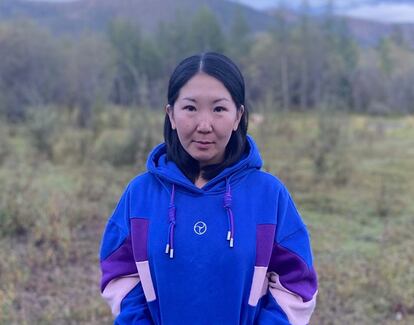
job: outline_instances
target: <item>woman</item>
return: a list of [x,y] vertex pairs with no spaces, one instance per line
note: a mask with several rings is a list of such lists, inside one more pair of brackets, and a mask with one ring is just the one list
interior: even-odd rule
[[106,227],[101,248],[102,294],[112,308],[116,324],[157,324],[170,325],[193,324],[224,325],[253,324],[307,324],[314,309],[317,289],[317,278],[313,265],[308,233],[285,186],[276,178],[260,170],[262,163],[258,150],[252,138],[247,135],[248,112],[245,106],[244,80],[237,66],[228,58],[220,54],[210,52],[185,58],[176,68],[170,78],[164,130],[165,142],[154,148],[148,159],[147,172],[134,178],[128,185]]

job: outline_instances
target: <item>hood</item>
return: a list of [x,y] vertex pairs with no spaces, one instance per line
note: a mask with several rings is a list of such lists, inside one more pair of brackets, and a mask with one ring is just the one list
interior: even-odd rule
[[[181,171],[174,162],[167,161],[166,156],[166,147],[165,143],[158,145],[150,154],[147,163],[147,170],[151,173],[159,180],[170,195],[170,201],[168,209],[168,218],[169,222],[168,237],[165,253],[169,254],[170,258],[174,258],[174,231],[176,223],[175,188],[178,186],[183,190],[198,194],[207,193],[224,193],[223,198],[223,208],[227,211],[228,225],[227,239],[230,247],[234,247],[234,226],[235,220],[232,209],[232,196],[231,187],[246,174],[261,168],[262,162],[256,145],[251,137],[247,135],[247,145],[246,152],[237,163],[224,169],[219,175],[207,182],[201,189],[195,186]],[[170,182],[171,186],[165,184]]]
[[245,174],[262,167],[262,161],[257,147],[251,136],[247,135],[247,146],[246,153],[244,154],[239,162],[226,168],[218,175],[206,183],[201,189],[195,186],[181,171],[175,163],[171,161],[167,161],[166,148],[166,144],[164,143],[158,145],[151,152],[147,161],[147,167],[148,171],[164,182],[178,185],[189,191],[196,193],[213,192],[221,192],[225,190],[226,182],[234,184]]

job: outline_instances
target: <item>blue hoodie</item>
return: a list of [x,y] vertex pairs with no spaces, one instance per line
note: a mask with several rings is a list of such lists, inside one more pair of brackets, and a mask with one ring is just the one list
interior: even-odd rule
[[262,161],[254,141],[248,135],[248,151],[239,162],[225,169],[201,188],[197,188],[180,170],[173,162],[166,160],[166,144],[159,144],[150,154],[147,164],[147,172],[134,178],[126,188],[106,227],[102,241],[100,255],[102,274],[101,291],[111,308],[117,324],[207,325],[288,324],[307,324],[314,309],[317,290],[317,279],[313,264],[308,232],[286,188],[277,178],[260,170]]

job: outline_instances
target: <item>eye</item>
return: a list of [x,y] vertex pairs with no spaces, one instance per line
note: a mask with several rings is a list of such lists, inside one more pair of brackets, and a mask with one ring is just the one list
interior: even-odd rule
[[187,110],[191,112],[195,111],[197,109],[195,107],[191,105],[188,105],[182,108],[185,110]]
[[218,106],[214,108],[214,112],[219,112],[217,113],[223,112],[227,110],[226,108],[221,106]]

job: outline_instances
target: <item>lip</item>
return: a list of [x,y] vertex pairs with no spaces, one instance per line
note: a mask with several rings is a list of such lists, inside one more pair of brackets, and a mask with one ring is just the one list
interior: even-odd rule
[[207,141],[193,141],[195,145],[198,149],[199,150],[209,150],[213,144],[215,142]]
[[206,145],[212,144],[215,142],[211,141],[199,140],[200,141],[194,140],[194,142],[199,144]]

